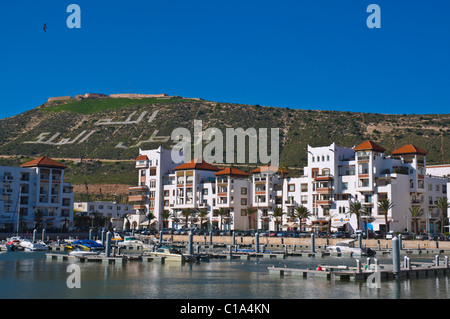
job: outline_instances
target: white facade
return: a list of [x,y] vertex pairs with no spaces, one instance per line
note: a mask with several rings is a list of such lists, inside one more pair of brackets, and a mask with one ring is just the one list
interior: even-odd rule
[[[212,165],[193,161],[177,167],[173,165],[159,176],[163,185],[160,192],[156,192],[142,200],[155,198],[155,205],[160,202],[159,215],[164,210],[170,211],[172,215],[166,227],[181,227],[185,225],[185,219],[181,214],[182,210],[188,208],[195,211],[205,209],[209,212],[208,219],[213,228],[226,229],[244,229],[255,228],[274,231],[277,223],[272,215],[275,207],[282,207],[284,214],[280,222],[281,229],[299,229],[299,220],[293,217],[294,210],[301,205],[306,206],[312,215],[302,222],[305,230],[343,230],[354,231],[358,229],[386,230],[385,213],[377,206],[380,199],[387,198],[395,205],[387,213],[389,229],[396,232],[407,230],[414,231],[414,224],[409,209],[413,206],[420,206],[423,210],[418,230],[437,231],[440,220],[440,214],[434,202],[440,197],[448,197],[449,181],[447,177],[430,175],[426,166],[426,152],[411,145],[405,146],[388,155],[382,147],[368,140],[357,147],[352,148],[339,147],[335,143],[322,147],[308,147],[308,164],[304,169],[304,176],[292,178],[280,173],[277,167],[264,166],[251,171],[251,176],[244,175],[238,176],[217,175],[217,170],[211,169]],[[361,203],[367,215],[362,217],[358,226],[356,216],[349,213],[350,205],[357,200]],[[250,206],[256,209],[255,217],[249,218],[242,211]],[[221,207],[231,213],[226,219],[221,219],[216,213]],[[187,225],[191,226],[199,221],[191,218]],[[155,151],[141,151],[141,154],[150,154]],[[140,189],[141,186],[129,189]]]
[[18,221],[20,219],[21,229],[33,229],[36,225],[36,212],[42,212],[41,227],[51,229],[64,227],[70,230],[73,226],[73,207],[74,195],[72,189],[72,184],[64,182],[64,166],[50,159],[44,157],[22,165],[27,167],[18,167],[0,166],[0,188],[1,192],[0,203],[0,227],[9,230],[17,231]]

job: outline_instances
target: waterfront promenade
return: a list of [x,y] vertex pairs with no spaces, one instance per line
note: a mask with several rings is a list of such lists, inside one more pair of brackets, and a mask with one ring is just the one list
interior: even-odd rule
[[[279,237],[260,237],[259,240],[260,245],[275,246],[283,247],[281,245],[295,245],[299,247],[309,247],[311,244],[311,238]],[[409,240],[403,240],[402,243],[403,249],[437,249],[450,250],[450,241]],[[382,249],[392,249],[392,240],[388,239],[363,239],[362,242],[367,247],[373,249],[378,249],[379,246]],[[315,237],[315,245],[318,247],[322,247],[326,245],[332,245],[347,239],[337,238],[319,238]],[[189,242],[189,235],[163,235],[163,240],[173,242]],[[229,245],[233,244],[233,236],[213,236],[212,239],[213,244],[222,244]],[[235,236],[235,243],[238,245],[253,245],[256,237],[247,236]],[[193,235],[193,243],[209,243],[210,239],[209,235]]]

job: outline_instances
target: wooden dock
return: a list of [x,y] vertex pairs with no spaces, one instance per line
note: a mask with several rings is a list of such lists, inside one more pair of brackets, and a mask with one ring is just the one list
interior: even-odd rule
[[312,269],[302,269],[282,267],[268,267],[269,273],[281,276],[291,275],[292,276],[300,276],[304,278],[325,278],[331,280],[356,281],[367,281],[371,275],[378,275],[381,280],[398,279],[421,278],[444,275],[450,275],[450,268],[447,266],[437,266],[433,263],[412,263],[412,267],[401,267],[399,273],[394,273],[392,267],[382,265],[377,271],[373,270],[369,270],[362,268],[343,266],[331,266],[321,265],[322,270]]
[[46,256],[47,260],[66,261],[74,260],[80,262],[98,262],[108,264],[119,264],[131,261],[150,262],[154,260],[154,258],[150,256],[140,255],[127,255],[113,256],[107,257],[101,254],[96,256],[71,256],[67,254],[47,253]]

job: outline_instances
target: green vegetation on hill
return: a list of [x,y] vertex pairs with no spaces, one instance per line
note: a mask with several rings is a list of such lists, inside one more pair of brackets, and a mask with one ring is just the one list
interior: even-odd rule
[[[162,99],[122,99],[103,98],[77,101],[61,102],[46,104],[10,118],[0,120],[0,155],[16,155],[28,158],[44,155],[57,158],[69,158],[127,160],[131,162],[92,164],[70,165],[66,175],[75,183],[84,183],[85,179],[92,183],[135,183],[136,171],[132,162],[137,156],[140,149],[150,149],[160,147],[170,149],[174,142],[170,139],[166,142],[148,142],[153,133],[158,137],[170,137],[174,128],[187,128],[193,133],[193,120],[202,120],[203,130],[214,127],[222,130],[225,139],[225,128],[268,128],[279,128],[281,161],[289,167],[298,169],[290,172],[301,172],[300,168],[306,164],[307,146],[324,146],[336,142],[339,146],[353,147],[368,139],[372,140],[386,148],[387,153],[406,144],[413,144],[429,152],[426,160],[431,164],[450,163],[450,114],[422,115],[390,115],[371,113],[361,113],[305,110],[214,102],[180,98]],[[48,145],[24,143],[28,141],[36,141],[41,134],[46,133],[44,141],[59,133],[52,142],[75,138],[84,132],[93,132],[88,139],[79,144],[80,139],[71,144]],[[134,121],[145,111],[147,116],[138,124],[115,125],[95,125],[100,120],[110,119],[114,122],[124,121],[135,112]],[[155,111],[159,112],[149,124],[148,119]]]
[[43,108],[44,111],[49,112],[59,112],[66,111],[74,113],[86,115],[115,110],[131,106],[162,104],[166,104],[182,99],[177,97],[173,97],[169,99],[151,98],[136,99],[118,98],[103,98],[78,100],[72,99],[68,102],[63,101],[57,102],[52,102],[52,104]]

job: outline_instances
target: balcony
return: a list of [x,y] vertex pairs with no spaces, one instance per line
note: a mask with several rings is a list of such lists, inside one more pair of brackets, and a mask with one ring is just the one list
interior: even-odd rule
[[146,186],[132,186],[134,187],[129,187],[129,192],[146,192],[148,191],[148,187]]
[[288,200],[285,200],[284,202],[287,207],[291,207],[295,205],[295,201],[292,199]]
[[314,177],[314,181],[333,181],[334,179],[335,178],[331,175],[317,175]]
[[332,200],[330,199],[328,200],[317,200],[317,204],[321,206],[331,206],[332,204]]
[[320,194],[332,194],[332,189],[333,191],[332,187],[324,187],[320,188],[316,188],[316,192]]
[[134,167],[139,168],[148,168],[149,162],[148,160],[139,160],[141,161],[136,161],[136,166]]
[[358,156],[357,159],[359,161],[369,161],[370,159],[370,155],[364,155],[362,156]]
[[128,202],[144,202],[146,201],[148,197],[144,195],[131,195],[133,196],[129,196],[128,200],[130,201]]

